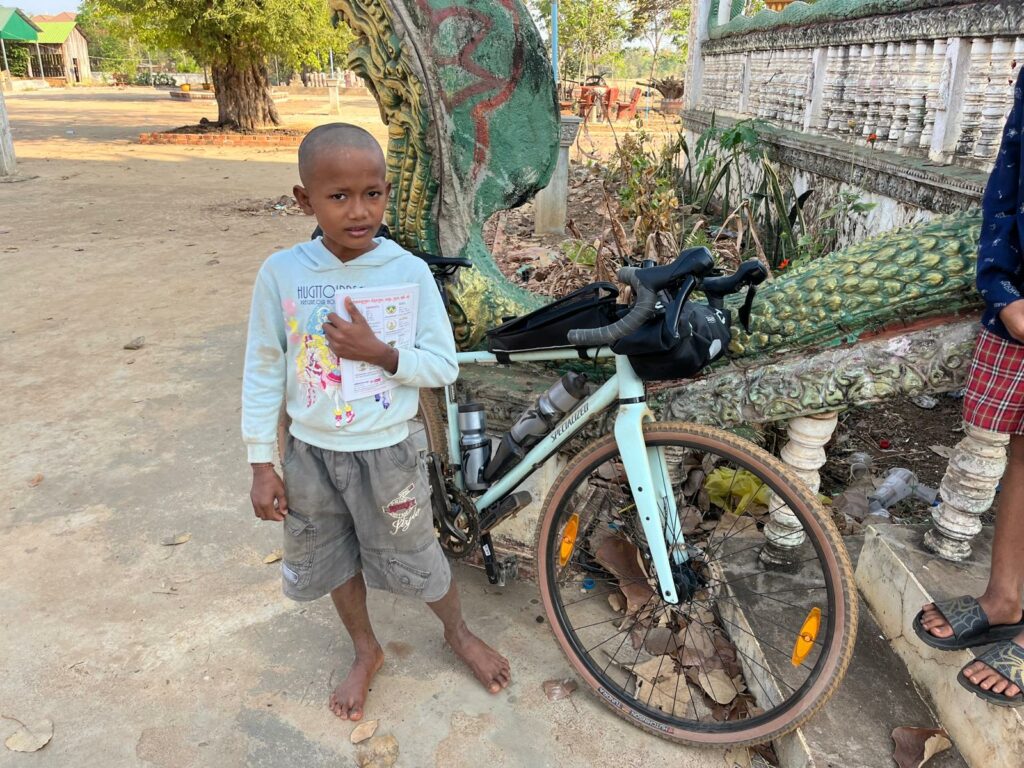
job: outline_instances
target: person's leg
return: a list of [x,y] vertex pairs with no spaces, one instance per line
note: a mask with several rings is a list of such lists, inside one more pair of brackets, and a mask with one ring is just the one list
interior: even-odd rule
[[453,580],[447,592],[440,600],[426,603],[443,623],[445,639],[459,658],[464,661],[479,681],[492,693],[498,693],[510,684],[511,678],[509,661],[469,630],[464,620],[456,584]]
[[330,709],[343,720],[360,720],[371,682],[384,663],[384,653],[373,631],[366,605],[367,592],[362,573],[359,573],[332,591],[331,596],[337,611],[353,643],[355,657],[348,675],[335,689],[330,698]]
[[[1024,549],[1024,435],[1012,435],[1010,441],[1008,463],[1002,481],[994,538],[989,581],[985,591],[978,599],[992,625],[1011,624],[1021,621],[1024,586],[1024,558],[1020,557]],[[924,607],[921,625],[935,637],[951,637],[954,631],[933,603]]]

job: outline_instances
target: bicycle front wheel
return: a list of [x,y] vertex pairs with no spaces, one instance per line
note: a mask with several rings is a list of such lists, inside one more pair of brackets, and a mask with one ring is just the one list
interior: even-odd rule
[[[857,619],[857,600],[849,559],[840,536],[811,490],[787,466],[752,444],[723,430],[682,423],[653,423],[643,430],[652,468],[676,503],[679,526],[662,525],[669,545],[685,536],[686,562],[673,566],[673,579],[681,600],[675,606],[662,601],[645,534],[637,518],[618,447],[610,435],[591,444],[567,466],[549,493],[538,529],[537,564],[540,592],[554,636],[581,677],[613,711],[635,725],[662,737],[699,746],[757,744],[791,731],[810,718],[837,688],[852,655]],[[765,531],[773,515],[786,523]],[[769,538],[781,546],[762,555]]]

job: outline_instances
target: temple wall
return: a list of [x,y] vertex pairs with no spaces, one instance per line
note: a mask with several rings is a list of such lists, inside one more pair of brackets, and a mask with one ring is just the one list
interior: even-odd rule
[[[1017,67],[1024,63],[1024,4],[1018,0],[821,0],[812,6],[797,1],[780,13],[765,10],[753,17],[734,16],[736,8],[719,8],[718,0],[697,0],[685,125],[688,132],[697,136],[714,117],[718,124],[749,118],[761,119],[769,127],[765,134],[772,153],[793,176],[796,189],[816,188],[815,205],[826,208],[840,184],[879,206],[853,229],[878,231],[926,219],[933,213],[951,213],[979,203],[988,173],[998,151],[1004,120],[1012,104]],[[850,230],[839,244],[851,243],[863,232]]]

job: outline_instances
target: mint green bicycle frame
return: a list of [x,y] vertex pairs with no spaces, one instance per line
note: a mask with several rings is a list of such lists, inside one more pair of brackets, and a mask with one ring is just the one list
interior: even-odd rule
[[[655,420],[646,403],[644,384],[631,367],[627,357],[615,355],[608,347],[592,351],[592,358],[615,358],[616,373],[568,414],[506,474],[474,501],[477,512],[481,513],[508,495],[592,419],[614,403],[619,403],[614,425],[614,436],[621,455],[639,519],[645,534],[663,599],[670,604],[679,603],[670,563],[683,564],[688,558],[663,450],[657,447],[646,447],[643,435],[643,423]],[[458,425],[458,406],[453,385],[446,388],[449,458],[451,467],[459,467],[461,462],[460,435]],[[514,362],[569,360],[579,358],[574,348],[508,354],[509,359]],[[456,355],[459,364],[498,364],[497,356],[484,352],[467,352]],[[461,472],[456,472],[455,481],[458,488],[465,489]],[[668,541],[672,542],[670,554]]]

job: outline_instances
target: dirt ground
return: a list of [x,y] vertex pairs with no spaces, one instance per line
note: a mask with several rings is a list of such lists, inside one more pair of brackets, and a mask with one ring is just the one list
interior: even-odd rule
[[[324,706],[333,681],[346,671],[352,657],[328,601],[298,606],[281,597],[278,567],[262,561],[278,545],[279,528],[254,520],[247,498],[248,470],[238,432],[242,347],[253,276],[267,254],[309,236],[311,221],[300,216],[245,213],[245,201],[279,199],[295,183],[294,150],[137,145],[138,132],[167,129],[212,115],[213,105],[173,103],[160,91],[77,90],[19,95],[7,99],[23,181],[0,185],[0,374],[4,511],[0,555],[3,565],[0,715],[27,722],[49,717],[55,726],[51,744],[32,756],[0,749],[0,766],[160,766],[352,766],[351,726],[338,722]],[[582,691],[562,702],[547,702],[540,683],[569,675],[568,665],[541,622],[532,584],[492,590],[478,571],[457,571],[471,623],[511,658],[516,679],[509,691],[491,698],[456,664],[424,606],[377,594],[370,609],[391,659],[372,691],[367,713],[400,742],[399,766],[633,766],[685,768],[733,766],[727,753],[679,748],[623,724]],[[327,121],[326,100],[282,104],[290,128]],[[350,98],[342,116],[385,138],[373,101]],[[15,721],[0,720],[0,739],[15,731]],[[136,337],[145,337],[141,350],[123,348]]]

